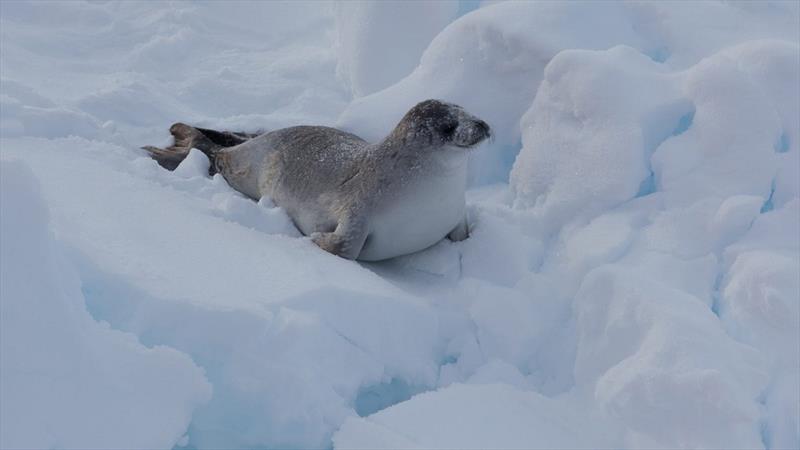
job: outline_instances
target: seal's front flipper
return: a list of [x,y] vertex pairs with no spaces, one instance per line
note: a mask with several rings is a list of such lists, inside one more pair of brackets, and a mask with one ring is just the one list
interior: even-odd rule
[[462,241],[466,239],[470,236],[469,231],[468,223],[466,213],[464,217],[458,224],[447,236],[448,239],[455,242]]
[[367,228],[362,220],[354,220],[358,216],[353,216],[337,224],[335,231],[322,233],[318,232],[311,234],[312,241],[321,248],[326,251],[335,255],[348,259],[356,259],[361,252],[367,237]]

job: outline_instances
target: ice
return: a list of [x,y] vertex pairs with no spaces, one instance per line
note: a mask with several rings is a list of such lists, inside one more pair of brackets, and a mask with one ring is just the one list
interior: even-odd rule
[[453,447],[467,449],[490,448],[528,449],[551,448],[580,448],[613,447],[617,445],[609,426],[603,419],[587,411],[576,411],[568,408],[569,402],[550,399],[541,395],[502,384],[485,384],[469,385],[457,384],[433,393],[424,393],[411,400],[387,409],[365,419],[348,419],[333,438],[335,448],[448,448]]
[[723,248],[728,244],[734,241],[748,231],[760,212],[761,208],[764,203],[763,197],[748,195],[737,195],[728,198],[724,201],[709,222],[709,233],[715,240],[715,247],[719,249]]
[[476,336],[482,352],[487,359],[496,358],[526,369],[532,347],[537,343],[543,330],[547,330],[545,324],[539,323],[541,319],[536,303],[530,301],[521,293],[515,290],[472,283],[468,279],[463,288],[471,293],[464,297],[474,296],[475,299],[469,309],[470,314],[477,330]]
[[[35,139],[3,145],[4,152],[14,155],[26,154],[52,197],[54,216],[60,216],[59,236],[73,251],[72,257],[78,261],[89,311],[114,327],[135,333],[147,345],[168,345],[188,354],[204,368],[215,389],[212,401],[195,412],[190,431],[190,445],[211,448],[222,446],[324,446],[339,423],[354,413],[352,405],[362,389],[398,378],[413,386],[429,387],[436,384],[438,369],[438,321],[430,307],[354,263],[345,264],[283,228],[288,226],[285,214],[262,214],[258,232],[232,208],[216,209],[221,197],[246,201],[215,178],[184,178],[158,168],[138,175],[131,166],[131,160],[155,164],[132,153],[75,138],[53,142]],[[72,215],[78,211],[105,219],[87,223]],[[137,219],[143,214],[160,220],[143,222]],[[107,189],[92,189],[100,179]],[[251,207],[259,211],[267,207],[250,202]],[[164,210],[164,201],[177,207]],[[102,173],[101,178],[88,176],[91,172]],[[201,195],[193,199],[186,191]]]
[[730,266],[738,255],[746,251],[762,249],[792,255],[800,252],[800,236],[797,232],[800,227],[800,199],[795,198],[780,209],[773,210],[760,215],[754,221],[751,226],[741,238],[727,247],[723,253],[726,268]]
[[[684,133],[666,141],[657,149],[652,159],[653,168],[660,188],[667,192],[667,201],[685,204],[694,200],[699,196],[716,196],[724,198],[731,195],[743,194],[768,196],[776,165],[773,143],[780,134],[780,119],[772,102],[763,97],[758,86],[736,69],[731,55],[719,56],[704,60],[687,73],[683,86],[696,109],[692,126]],[[734,98],[730,92],[738,92]]]
[[[522,118],[523,148],[511,174],[511,182],[517,194],[516,204],[520,206],[536,206],[546,221],[561,225],[566,217],[573,217],[579,213],[592,217],[593,213],[616,205],[635,196],[649,172],[647,156],[674,128],[670,123],[676,123],[691,107],[670,84],[662,67],[632,48],[617,47],[606,52],[566,51],[559,54],[547,67],[544,80],[532,107]],[[654,92],[648,87],[654,83],[668,87]]]
[[386,88],[408,75],[419,63],[420,57],[432,39],[455,18],[458,8],[458,1],[422,2],[405,2],[394,0],[377,2],[365,0],[343,1],[335,3],[336,26],[338,38],[337,43],[339,58],[337,69],[338,73],[350,87],[355,97],[361,97]]
[[797,355],[796,351],[779,352],[780,346],[788,345],[788,350],[797,349],[797,342],[791,338],[799,332],[798,315],[798,294],[800,289],[796,275],[799,269],[797,258],[768,251],[747,251],[738,256],[723,281],[722,300],[719,313],[724,323],[731,328],[731,333],[745,341],[765,350],[776,349],[775,353],[782,355]]
[[[468,2],[305,2],[1,2],[0,12],[0,152],[2,156],[2,406],[0,446],[138,448],[797,448],[800,444],[798,316],[800,309],[800,9],[796,2]],[[207,176],[208,159],[195,149],[174,173],[163,170],[138,147],[170,145],[169,125],[178,121],[218,129],[254,132],[301,124],[335,125],[373,141],[383,138],[410,106],[429,97],[458,103],[493,126],[494,140],[473,151],[466,202],[471,237],[377,264],[346,261],[323,252],[298,232],[284,210],[265,197],[256,203],[230,188],[220,175]]]
[[207,176],[210,165],[209,159],[198,149],[192,148],[187,156],[178,166],[174,171],[174,174],[179,177],[185,178],[202,177]]
[[[564,217],[573,217],[578,213],[589,216],[641,194],[650,194],[640,190],[651,170],[654,177],[652,190],[664,192],[667,205],[688,204],[703,196],[723,198],[733,195],[760,195],[766,202],[778,164],[772,143],[781,136],[781,120],[776,102],[761,94],[766,85],[757,84],[746,74],[736,69],[735,60],[741,52],[739,48],[729,49],[675,75],[665,74],[663,68],[632,49],[620,47],[604,53],[574,51],[561,53],[548,65],[543,83],[532,107],[523,118],[523,149],[511,173],[511,182],[517,194],[516,204],[523,206],[535,206],[545,222],[563,226]],[[662,88],[655,92],[648,87],[658,83]],[[783,49],[784,43],[772,43],[772,47]],[[588,182],[593,189],[583,188]]]
[[528,381],[515,366],[498,359],[494,359],[483,365],[469,378],[468,382],[472,384],[504,384],[525,390],[529,385]]
[[44,203],[35,177],[25,163],[3,160],[0,164],[0,177],[3,209],[0,282],[2,314],[1,382],[0,447],[7,448],[165,448],[174,446],[185,433],[195,410],[210,399],[212,390],[201,369],[185,354],[164,346],[144,347],[134,335],[110,329],[107,323],[94,321],[87,311],[78,276],[51,235],[47,207]]
[[[727,447],[757,447],[761,445],[758,396],[766,383],[766,372],[756,350],[730,340],[711,311],[699,299],[650,279],[634,270],[608,265],[594,270],[585,278],[577,295],[575,306],[579,339],[575,370],[577,385],[590,390],[608,414],[623,420],[629,428],[628,445],[635,448],[650,446],[686,448],[720,445]],[[658,418],[679,407],[683,412],[666,423]],[[648,437],[643,442],[640,435]]]
[[724,252],[726,271],[722,282],[718,309],[721,321],[730,334],[739,340],[757,348],[768,360],[767,366],[773,375],[771,385],[764,391],[763,402],[767,410],[765,421],[765,442],[771,448],[789,448],[797,446],[800,441],[798,426],[800,406],[795,400],[800,394],[797,381],[800,377],[800,341],[796,338],[800,332],[800,255],[798,251],[800,244],[800,202],[795,198],[782,208],[759,216],[742,239],[728,247]]
[[521,235],[520,225],[511,223],[501,218],[483,211],[476,211],[471,219],[472,224],[471,235],[476,238],[465,241],[460,249],[461,275],[489,281],[494,284],[512,287],[532,268],[540,262],[542,244],[538,239]]

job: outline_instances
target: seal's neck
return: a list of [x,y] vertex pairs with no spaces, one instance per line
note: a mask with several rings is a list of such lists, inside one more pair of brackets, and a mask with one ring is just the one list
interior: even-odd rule
[[432,172],[445,175],[451,172],[459,172],[464,171],[468,161],[468,152],[456,147],[447,146],[421,145],[410,144],[408,140],[393,139],[391,135],[383,141],[374,145],[368,157],[374,160],[376,165],[383,170],[410,172]]

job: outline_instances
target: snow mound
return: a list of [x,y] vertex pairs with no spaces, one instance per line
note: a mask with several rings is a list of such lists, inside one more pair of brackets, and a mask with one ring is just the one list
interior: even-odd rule
[[724,265],[728,268],[722,281],[718,310],[723,324],[730,334],[741,341],[757,348],[767,360],[765,367],[773,374],[772,381],[763,394],[763,403],[768,409],[765,425],[768,447],[773,448],[795,448],[799,442],[800,404],[794,400],[800,396],[800,341],[796,338],[800,332],[800,239],[800,201],[796,198],[780,209],[763,214],[757,218],[750,229],[740,240],[726,248],[724,252]]
[[[167,345],[188,354],[202,367],[214,388],[214,398],[194,412],[188,444],[205,448],[270,446],[322,447],[343,420],[356,414],[357,404],[369,404],[368,411],[383,407],[399,384],[417,392],[436,385],[439,364],[438,319],[430,307],[419,299],[400,290],[355,263],[344,261],[317,248],[307,239],[298,239],[282,211],[273,213],[267,204],[247,201],[218,178],[189,177],[160,169],[155,162],[120,148],[74,138],[57,141],[34,139],[3,143],[4,152],[24,156],[39,174],[58,220],[60,238],[72,249],[71,258],[77,262],[89,311],[112,326],[136,334],[146,345]],[[86,223],[73,213],[78,211],[103,219]],[[105,189],[92,189],[99,173]],[[241,212],[246,203],[254,216]],[[251,222],[261,222],[258,230],[250,227]]]
[[181,161],[177,168],[175,168],[174,173],[176,176],[189,179],[195,177],[207,177],[210,166],[210,162],[207,156],[197,149],[191,148],[189,153],[183,161]]
[[[761,445],[758,397],[768,380],[762,362],[755,350],[731,340],[702,300],[649,279],[643,274],[612,266],[604,266],[593,271],[584,279],[575,301],[579,338],[574,374],[578,385],[593,390],[596,400],[611,416],[619,418],[629,427],[628,446],[633,447],[695,448],[713,446],[755,448]],[[683,410],[681,416],[671,416],[670,411]],[[672,417],[667,423],[661,419],[665,414]]]
[[334,6],[336,19],[338,59],[337,72],[349,86],[355,97],[361,97],[388,87],[409,74],[419,63],[419,58],[432,39],[453,19],[458,11],[458,2],[406,2],[391,0],[378,2],[362,1],[338,1]]
[[[659,144],[671,134],[682,117],[693,113],[694,107],[672,84],[664,68],[630,47],[616,47],[606,51],[570,50],[559,53],[547,66],[544,78],[532,107],[522,118],[523,148],[514,165],[510,180],[516,194],[515,204],[520,207],[535,206],[542,216],[556,227],[579,214],[591,216],[634,197],[649,174],[647,158]],[[652,90],[652,85],[660,85],[662,89]]]
[[441,448],[479,449],[486,448],[528,449],[567,448],[611,448],[619,444],[609,437],[611,431],[601,418],[584,411],[579,412],[568,408],[564,402],[556,401],[535,393],[500,384],[463,385],[457,384],[438,391],[419,395],[410,400],[363,419],[348,419],[334,437],[334,448],[359,449],[408,448],[412,449]]
[[186,432],[194,411],[211,398],[211,388],[203,373],[187,355],[163,346],[147,348],[140,344],[134,335],[113,330],[105,323],[94,321],[86,310],[80,280],[50,235],[47,208],[43,202],[38,184],[30,169],[24,163],[1,161],[0,172],[3,213],[1,217],[0,275],[2,334],[0,386],[2,402],[0,447],[8,448],[168,448],[177,444]]
[[[794,177],[782,197],[776,196],[776,177],[792,172],[781,168],[795,150],[790,144],[783,145],[786,121],[795,119],[800,104],[789,105],[783,97],[769,93],[774,84],[785,87],[788,99],[797,98],[798,63],[799,45],[780,41],[757,41],[726,48],[681,71],[670,70],[628,46],[601,51],[568,50],[555,56],[545,70],[545,77],[530,110],[523,117],[523,148],[510,175],[515,207],[525,215],[533,232],[553,236],[545,245],[552,251],[533,278],[542,293],[561,305],[572,303],[577,342],[562,344],[567,352],[575,352],[574,372],[575,389],[586,390],[606,413],[626,424],[625,441],[628,447],[726,447],[793,446],[798,442],[796,401],[797,389],[786,380],[797,380],[797,231],[797,197],[792,193]],[[764,76],[762,66],[777,68]],[[679,417],[667,412],[686,409]]]
[[[534,208],[549,227],[556,228],[577,216],[590,218],[599,212],[639,196],[662,191],[667,206],[687,205],[703,197],[726,198],[735,195],[756,195],[767,201],[780,163],[773,144],[783,136],[783,121],[792,119],[797,111],[762,93],[767,88],[738,67],[746,65],[752,43],[710,57],[688,70],[673,74],[634,50],[621,47],[602,52],[566,51],[559,54],[547,67],[544,80],[532,108],[523,117],[523,147],[510,176],[516,195],[516,206]],[[800,47],[793,45],[794,55],[786,52],[786,42],[763,42],[758,47],[785,66],[791,66]],[[796,77],[798,70],[786,72],[786,79]]]

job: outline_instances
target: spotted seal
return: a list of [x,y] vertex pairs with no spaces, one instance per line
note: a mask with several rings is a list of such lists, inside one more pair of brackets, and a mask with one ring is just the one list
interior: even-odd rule
[[412,107],[386,138],[377,143],[369,143],[353,134],[333,128],[320,126],[296,126],[254,135],[197,128],[179,123],[170,127],[176,144],[165,149],[144,147],[163,166],[171,170],[195,147],[203,152],[211,159],[211,173],[219,172],[234,189],[255,200],[266,196],[285,209],[301,232],[309,237],[322,249],[345,258],[372,261],[387,259],[425,249],[447,236],[452,240],[462,240],[468,237],[465,208],[468,150],[491,136],[490,126],[458,106],[438,100],[426,100]]

